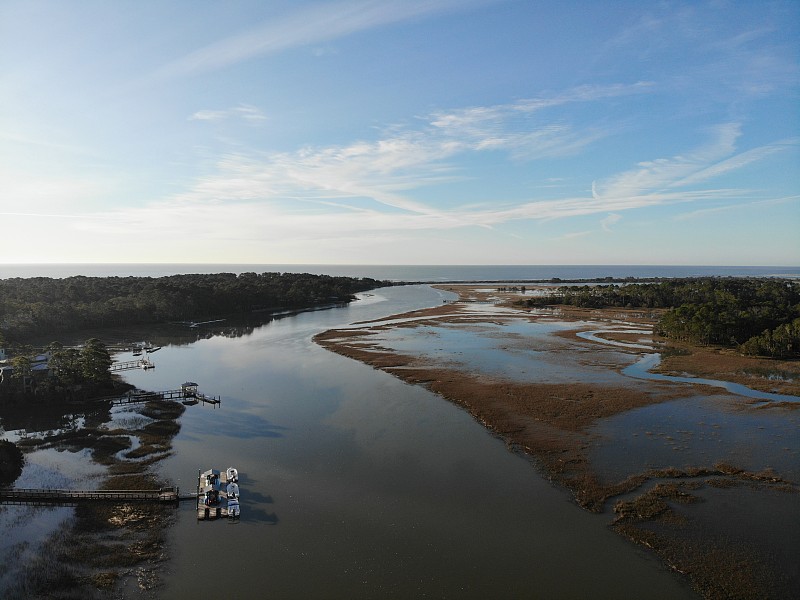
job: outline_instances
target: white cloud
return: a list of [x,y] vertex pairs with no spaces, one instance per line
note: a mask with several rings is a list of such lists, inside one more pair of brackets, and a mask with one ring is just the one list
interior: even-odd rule
[[663,158],[639,163],[638,168],[621,173],[602,181],[593,183],[593,195],[599,199],[606,199],[610,201],[641,196],[644,193],[662,190],[672,186],[677,182],[696,174],[732,153],[735,148],[735,142],[741,132],[739,123],[728,123],[715,128],[713,141],[685,155],[680,155],[669,158]]
[[[607,232],[622,219],[622,211],[682,203],[741,201],[748,194],[741,190],[718,188],[691,189],[689,185],[740,168],[795,142],[791,140],[734,154],[741,127],[735,122],[714,128],[710,142],[682,155],[642,162],[635,168],[594,183],[592,193],[522,202],[486,198],[484,204],[445,209],[437,203],[421,201],[415,192],[423,187],[473,176],[456,167],[456,156],[499,150],[512,156],[529,142],[542,155],[556,155],[593,135],[547,125],[524,132],[514,131],[509,123],[515,104],[436,113],[418,129],[395,127],[378,139],[328,147],[308,147],[292,152],[265,154],[246,153],[228,154],[219,159],[216,172],[198,179],[188,191],[146,207],[112,211],[113,220],[82,222],[75,226],[92,233],[125,239],[138,230],[169,238],[192,230],[193,236],[211,243],[300,248],[304,242],[318,247],[322,242],[355,244],[354,240],[432,230],[445,231],[468,227],[491,227],[519,220],[542,220],[604,214],[599,225]],[[589,232],[576,232],[567,237],[583,236]]]
[[741,168],[749,164],[763,159],[773,154],[787,149],[791,146],[797,146],[800,142],[800,138],[790,138],[743,152],[734,156],[716,163],[689,176],[671,184],[672,187],[682,187],[690,185],[719,176],[729,171],[736,170]]
[[268,119],[261,110],[254,106],[246,104],[241,104],[235,108],[224,110],[201,110],[194,113],[189,117],[189,120],[209,121],[219,121],[237,118],[241,119],[251,124],[260,124]]
[[381,0],[341,0],[337,2],[319,3],[303,6],[290,13],[275,17],[255,28],[220,40],[190,53],[165,65],[156,73],[156,77],[169,77],[195,74],[220,69],[257,56],[279,52],[290,48],[320,44],[358,32],[444,12],[467,10],[475,6],[489,3],[496,0],[411,0],[389,4]]
[[228,111],[218,110],[201,110],[196,112],[188,118],[192,120],[211,121],[226,119],[229,115]]
[[615,213],[611,213],[605,218],[601,220],[601,227],[606,231],[612,231],[611,227],[615,224],[621,220],[622,216]]

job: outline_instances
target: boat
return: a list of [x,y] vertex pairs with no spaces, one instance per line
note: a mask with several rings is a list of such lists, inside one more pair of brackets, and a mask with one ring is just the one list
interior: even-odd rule
[[152,353],[157,351],[161,349],[160,345],[155,347],[145,347],[144,349],[146,353]]
[[229,519],[238,519],[240,516],[240,509],[239,500],[236,498],[229,498],[228,500],[227,515]]
[[239,488],[238,484],[234,482],[227,483],[226,492],[227,496],[229,500],[232,498],[236,498],[238,499],[240,495]]

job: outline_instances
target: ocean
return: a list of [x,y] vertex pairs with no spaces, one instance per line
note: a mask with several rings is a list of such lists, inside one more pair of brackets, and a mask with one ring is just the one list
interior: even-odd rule
[[179,274],[210,273],[281,272],[322,274],[333,276],[366,277],[382,280],[415,282],[488,281],[508,281],[520,282],[558,278],[564,280],[576,279],[627,278],[673,278],[703,276],[734,276],[800,278],[800,267],[774,266],[603,265],[354,265],[290,264],[183,264],[83,263],[79,264],[0,264],[0,279],[40,277],[63,278],[80,275],[97,277],[120,276],[158,277]]

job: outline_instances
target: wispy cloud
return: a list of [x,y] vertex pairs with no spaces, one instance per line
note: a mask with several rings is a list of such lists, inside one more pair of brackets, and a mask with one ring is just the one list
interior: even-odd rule
[[291,48],[322,44],[351,34],[392,24],[442,13],[466,10],[498,0],[411,0],[389,4],[381,0],[341,0],[337,2],[319,3],[301,6],[293,11],[276,17],[250,30],[223,39],[192,52],[161,67],[155,75],[160,78],[189,75],[220,69],[257,56],[280,52]]
[[777,198],[772,198],[765,200],[738,203],[706,208],[680,214],[674,217],[674,221],[685,221],[700,217],[701,218],[713,214],[733,210],[739,210],[749,208],[756,206],[770,206],[790,203],[795,202],[800,202],[800,196],[794,195]]
[[618,222],[622,219],[621,215],[615,213],[611,213],[600,222],[602,229],[609,232],[612,231],[612,226]]
[[715,128],[711,142],[686,154],[639,163],[636,169],[624,172],[593,184],[593,194],[595,198],[614,200],[637,197],[644,193],[660,190],[675,186],[678,181],[689,178],[732,153],[735,148],[735,142],[741,131],[739,123],[728,123]]
[[739,169],[751,163],[762,160],[773,154],[786,150],[790,147],[800,145],[800,138],[789,138],[771,144],[759,147],[743,152],[732,157],[718,162],[689,176],[682,179],[671,184],[672,187],[682,187],[695,184],[710,179],[717,177],[727,172]]
[[[456,225],[465,224],[456,213],[448,213],[413,199],[408,191],[473,176],[455,166],[455,156],[487,152],[502,152],[516,160],[531,160],[576,154],[608,133],[597,128],[576,130],[564,123],[550,123],[545,120],[520,122],[519,115],[574,101],[585,102],[630,93],[640,93],[643,86],[638,83],[630,85],[582,87],[551,98],[522,100],[517,103],[437,112],[417,120],[423,125],[416,128],[396,126],[388,129],[379,140],[357,141],[345,146],[307,147],[294,152],[263,155],[234,154],[225,156],[218,164],[219,172],[200,181],[185,197],[203,201],[291,198],[313,201],[360,199],[421,215],[435,215]],[[195,118],[221,119],[229,116],[227,112],[202,115]]]
[[[103,231],[153,230],[167,235],[188,228],[203,238],[226,240],[284,240],[293,247],[301,241],[344,240],[416,231],[447,230],[468,227],[494,227],[514,221],[559,219],[601,214],[600,226],[605,232],[621,221],[624,211],[662,205],[712,203],[720,207],[749,199],[747,190],[695,186],[796,144],[797,140],[788,140],[736,154],[736,143],[742,128],[735,122],[712,128],[709,142],[680,155],[641,162],[637,167],[595,182],[591,194],[546,197],[522,202],[499,198],[485,198],[483,205],[465,204],[448,209],[421,199],[420,188],[479,175],[459,169],[457,158],[489,151],[513,154],[523,145],[519,136],[536,141],[540,154],[563,152],[563,148],[593,135],[545,125],[520,133],[512,117],[515,105],[476,107],[468,111],[436,112],[415,129],[394,127],[378,139],[328,147],[309,147],[286,153],[242,153],[225,155],[219,160],[216,172],[199,179],[189,191],[149,206],[115,212],[116,223],[88,222],[80,226]],[[492,115],[490,128],[479,115]],[[582,231],[571,235],[587,235]]]
[[231,119],[241,119],[251,124],[260,124],[268,119],[261,110],[254,106],[245,104],[241,104],[234,108],[223,110],[201,110],[194,113],[189,117],[189,120],[208,121],[221,121]]

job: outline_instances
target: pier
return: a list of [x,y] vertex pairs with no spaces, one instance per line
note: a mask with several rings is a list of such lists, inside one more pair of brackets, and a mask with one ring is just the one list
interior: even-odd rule
[[118,372],[127,370],[140,369],[140,368],[146,370],[155,368],[155,365],[148,359],[144,358],[142,359],[120,362],[116,362],[112,364],[109,370],[111,372]]
[[9,504],[42,505],[75,505],[85,502],[97,501],[116,502],[129,502],[138,501],[143,502],[176,503],[182,500],[196,500],[196,494],[187,494],[181,495],[178,487],[168,487],[155,490],[78,490],[56,489],[0,489],[0,503]]
[[140,390],[130,390],[123,395],[103,398],[101,400],[109,401],[114,405],[123,405],[141,403],[156,400],[165,400],[180,401],[185,404],[196,404],[200,402],[204,404],[209,404],[215,407],[221,404],[221,398],[206,395],[198,391],[198,384],[193,382],[187,382],[182,384],[180,389],[152,392]]

